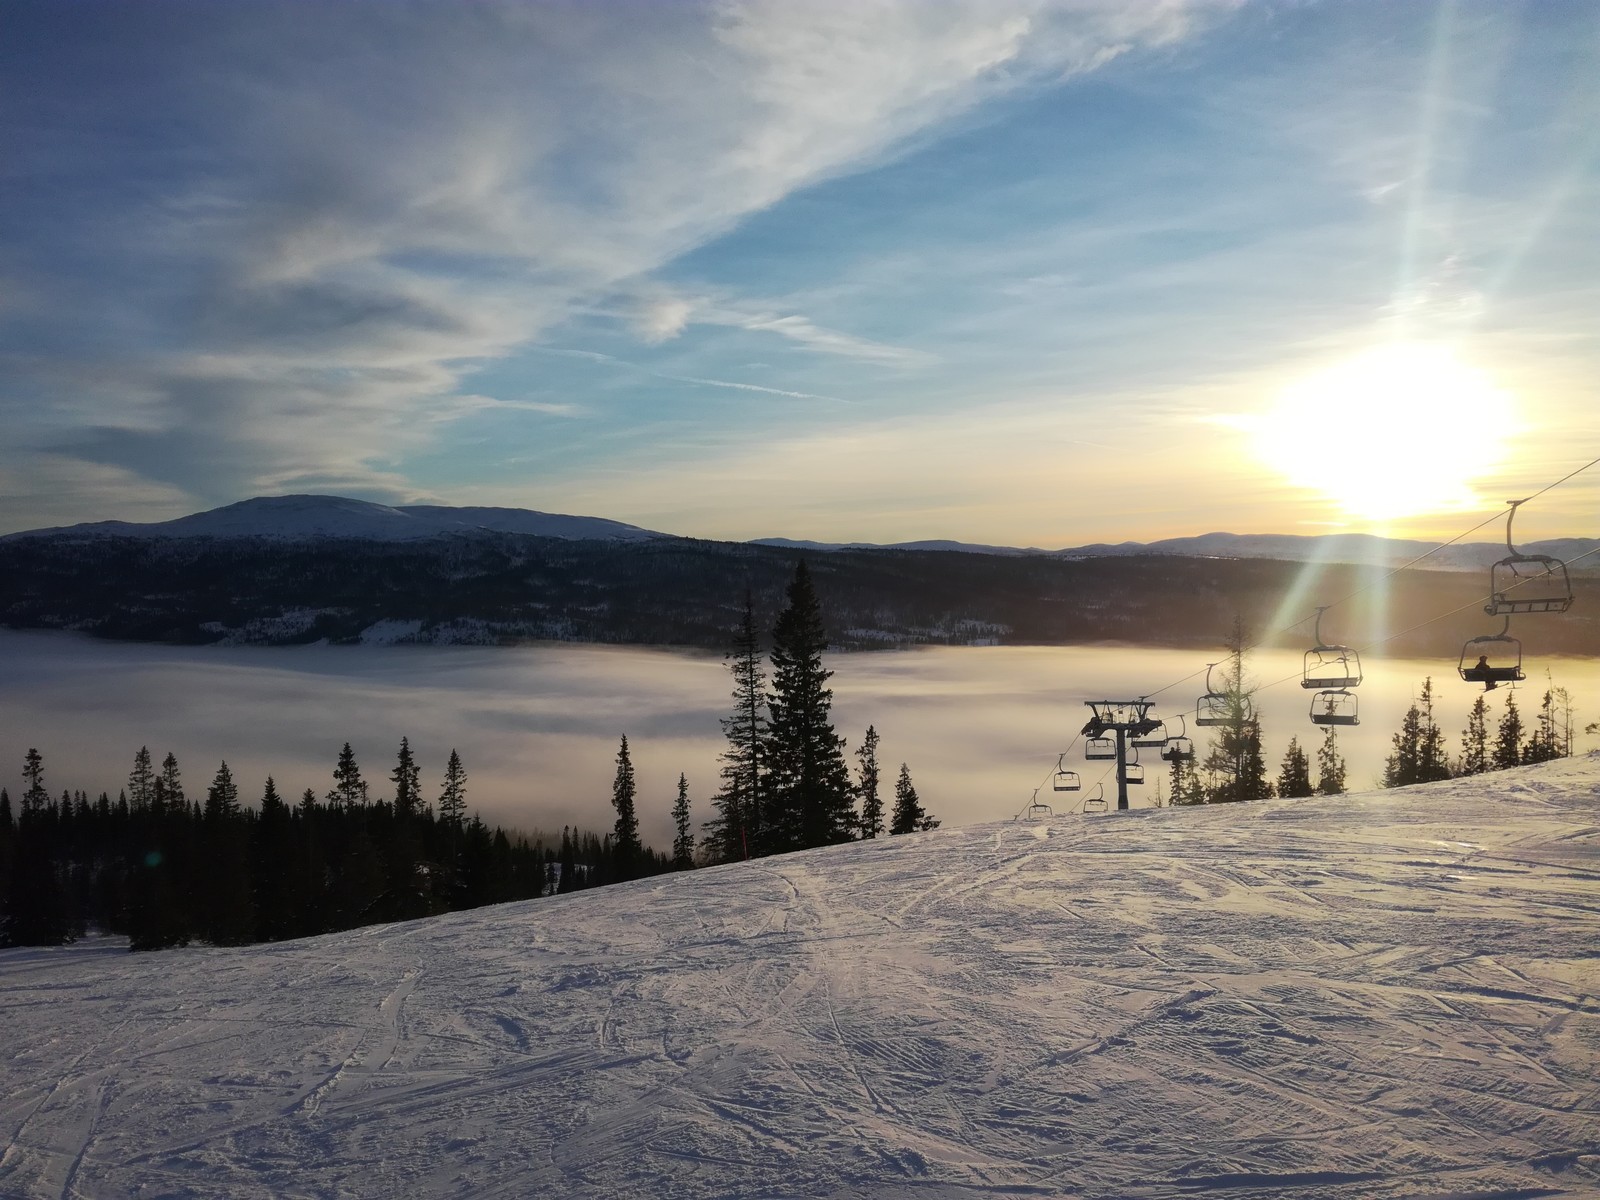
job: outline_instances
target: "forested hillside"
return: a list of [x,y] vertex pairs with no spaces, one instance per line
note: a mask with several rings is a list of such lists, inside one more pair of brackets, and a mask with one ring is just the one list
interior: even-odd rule
[[[288,644],[321,640],[497,644],[540,639],[725,647],[747,586],[761,611],[776,612],[798,552],[770,546],[667,538],[631,543],[488,533],[423,541],[214,539],[30,538],[0,541],[0,622],[10,627],[75,629],[108,638],[179,643]],[[818,584],[831,640],[845,648],[938,644],[1068,644],[1109,641],[1180,647],[1212,647],[1238,613],[1256,630],[1277,627],[1281,602],[1301,583],[1323,596],[1352,593],[1382,578],[1380,568],[1248,560],[1151,556],[1084,560],[889,550],[804,551]],[[1459,608],[1463,611],[1393,641],[1391,652],[1452,655],[1466,638],[1485,631],[1485,617],[1475,609],[1486,580],[1476,573],[1406,571],[1363,594],[1348,614],[1350,637],[1395,633],[1414,623],[1389,613],[1430,617]],[[1591,575],[1574,577],[1580,601],[1568,617],[1523,633],[1530,653],[1594,653],[1600,646],[1600,584]]]

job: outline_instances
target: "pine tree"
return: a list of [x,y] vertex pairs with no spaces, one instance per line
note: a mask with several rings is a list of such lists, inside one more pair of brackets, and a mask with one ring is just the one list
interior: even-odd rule
[[1425,678],[1419,697],[1421,719],[1418,745],[1417,782],[1429,782],[1449,779],[1451,775],[1444,735],[1435,717],[1431,676]]
[[221,764],[208,790],[205,808],[205,815],[208,820],[231,820],[239,817],[238,789],[234,781],[230,770],[224,760]]
[[1192,758],[1176,758],[1171,761],[1169,771],[1169,803],[1174,806],[1190,806],[1205,804],[1205,795],[1196,766]]
[[461,828],[466,805],[465,796],[466,773],[456,749],[452,748],[448,761],[438,805],[438,813],[440,822],[457,830]]
[[27,786],[21,798],[21,816],[25,819],[29,817],[42,815],[49,803],[49,793],[43,782],[44,772],[41,753],[35,748],[30,747],[26,752],[23,774]]
[[1462,733],[1463,745],[1462,774],[1469,776],[1487,772],[1490,768],[1489,739],[1487,725],[1488,708],[1484,696],[1479,693],[1470,711],[1467,727]]
[[[163,761],[161,773],[158,780],[161,786],[161,798],[166,807],[185,807],[186,798],[177,761],[174,754],[169,751]],[[156,798],[152,795],[152,806]]]
[[1285,798],[1302,798],[1314,795],[1314,789],[1310,778],[1309,763],[1306,753],[1299,745],[1297,737],[1292,737],[1281,764],[1277,785],[1278,796]]
[[132,812],[146,812],[151,806],[156,776],[152,764],[152,758],[148,747],[141,747],[135,756],[134,765],[129,777],[127,792]]
[[1251,801],[1270,797],[1273,793],[1261,744],[1261,730],[1251,700],[1254,690],[1246,679],[1247,634],[1242,619],[1236,617],[1228,642],[1229,658],[1222,677],[1222,693],[1226,698],[1226,719],[1218,728],[1210,752],[1203,765],[1208,777],[1208,800],[1212,803]]
[[765,680],[751,594],[746,590],[742,619],[727,659],[734,681],[732,714],[720,721],[727,744],[722,754],[721,787],[711,802],[715,816],[705,824],[707,854],[713,861],[726,862],[746,858],[752,845],[759,851],[762,844],[761,818],[764,798],[764,748],[768,732],[763,695]]
[[923,808],[911,778],[907,764],[903,763],[895,786],[895,802],[889,831],[892,836],[937,828],[941,823]]
[[1346,763],[1338,748],[1335,726],[1326,726],[1323,740],[1317,751],[1318,773],[1318,794],[1331,795],[1343,794],[1346,790]]
[[883,800],[880,794],[880,769],[877,757],[879,735],[874,726],[869,725],[861,744],[854,753],[859,763],[857,791],[860,798],[859,831],[861,839],[874,839],[884,832]]
[[365,802],[367,790],[350,743],[346,742],[342,747],[333,775],[334,785],[326,795],[327,804],[334,809],[355,809]]
[[1553,689],[1547,689],[1543,695],[1538,713],[1535,717],[1533,732],[1523,747],[1521,758],[1522,764],[1528,764],[1551,761],[1564,755]]
[[636,782],[626,736],[622,736],[620,742],[613,785],[612,805],[617,814],[613,832],[613,850],[619,879],[633,879],[638,869],[642,848],[639,840],[636,810]]
[[394,784],[394,804],[397,817],[405,819],[413,815],[420,804],[420,771],[406,737],[402,737],[395,768],[389,777]]
[[1403,718],[1401,729],[1392,738],[1394,751],[1387,759],[1381,782],[1385,789],[1409,785],[1420,781],[1422,722],[1421,711],[1413,701]]
[[1491,761],[1494,769],[1507,769],[1521,764],[1523,726],[1514,693],[1507,693],[1506,698],[1506,707],[1499,724]]
[[848,841],[854,824],[853,791],[843,755],[843,740],[835,733],[831,720],[832,691],[825,686],[832,673],[821,665],[827,642],[819,604],[804,561],[798,563],[787,593],[788,605],[773,628],[772,688],[768,701],[770,721],[767,743],[768,786],[760,842],[763,852],[780,852]]
[[680,772],[677,795],[672,811],[675,830],[672,864],[677,871],[693,868],[695,841],[690,819],[690,809],[686,776]]

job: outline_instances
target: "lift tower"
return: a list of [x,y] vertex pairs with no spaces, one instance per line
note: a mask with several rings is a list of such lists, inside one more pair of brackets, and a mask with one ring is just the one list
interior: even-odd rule
[[1149,733],[1161,727],[1162,721],[1149,717],[1150,702],[1143,698],[1136,700],[1091,700],[1083,702],[1093,711],[1093,716],[1084,726],[1082,732],[1087,739],[1115,735],[1117,788],[1117,810],[1129,809],[1126,772],[1126,751],[1127,739]]

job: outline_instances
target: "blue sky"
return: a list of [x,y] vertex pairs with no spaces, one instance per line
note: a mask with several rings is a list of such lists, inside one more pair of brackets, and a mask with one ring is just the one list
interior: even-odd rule
[[[500,504],[600,515],[700,537],[936,538],[1051,546],[1207,532],[1368,528],[1444,536],[1600,453],[1600,8],[1586,2],[1490,3],[1052,3],[1047,0],[660,3],[13,3],[0,20],[0,530],[109,517],[158,519],[259,494],[328,492],[386,501]],[[1596,535],[1600,493],[1584,476],[1523,513],[1523,536]],[[1303,413],[1282,398],[1321,378],[1345,388]],[[1416,460],[1421,495],[1383,491]]]

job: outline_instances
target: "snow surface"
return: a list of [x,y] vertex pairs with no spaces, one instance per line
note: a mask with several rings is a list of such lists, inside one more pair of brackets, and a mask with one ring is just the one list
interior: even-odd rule
[[271,946],[127,955],[103,940],[58,950],[1,952],[0,1194],[8,1197],[683,1196],[1517,1197],[1600,1194],[1600,759],[1593,757],[1382,794],[1196,810],[1159,810],[969,827],[739,864],[586,893]]

